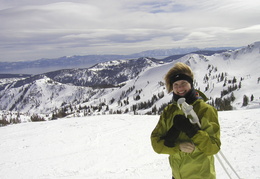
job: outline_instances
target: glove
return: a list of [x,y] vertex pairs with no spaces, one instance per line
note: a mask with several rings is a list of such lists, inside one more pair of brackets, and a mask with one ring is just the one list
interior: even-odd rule
[[192,124],[188,118],[187,118],[183,115],[176,115],[174,118],[174,124],[175,128],[176,128],[181,131],[185,133],[186,133],[186,135],[190,138],[192,138],[198,131],[200,129],[197,124]]
[[166,140],[164,141],[164,145],[168,147],[174,147],[175,145],[176,140],[178,137],[180,133],[180,130],[176,129],[174,125],[167,131],[167,132],[165,136],[164,136],[160,138]]

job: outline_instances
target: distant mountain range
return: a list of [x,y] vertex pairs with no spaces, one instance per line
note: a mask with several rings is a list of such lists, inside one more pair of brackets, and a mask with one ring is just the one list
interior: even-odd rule
[[99,63],[89,68],[79,68],[60,70],[34,75],[0,75],[0,108],[3,112],[2,116],[10,116],[4,118],[11,120],[12,117],[23,115],[43,115],[46,120],[52,119],[62,116],[74,116],[121,113],[140,114],[157,114],[171,101],[172,95],[167,93],[163,79],[166,72],[177,62],[182,62],[190,65],[195,74],[195,87],[203,92],[210,98],[209,103],[213,105],[219,110],[225,110],[260,107],[260,93],[259,89],[260,85],[260,52],[260,42],[256,42],[246,47],[231,51],[217,52],[202,51],[199,53],[192,53],[178,57],[175,55],[162,59],[144,57],[136,59],[113,60]]
[[175,55],[177,55],[176,58],[182,55],[185,55],[192,52],[199,53],[199,51],[206,52],[206,51],[216,53],[216,51],[231,50],[237,49],[239,47],[220,47],[216,48],[207,48],[203,49],[195,48],[186,48],[166,49],[150,50],[142,52],[129,55],[96,55],[76,56],[78,55],[68,57],[68,56],[52,59],[45,59],[45,58],[33,61],[9,62],[0,62],[0,73],[2,74],[6,73],[13,74],[39,74],[48,72],[62,69],[81,68],[87,68],[92,66],[98,63],[114,60],[127,59],[134,59],[143,57],[147,57],[160,59]]

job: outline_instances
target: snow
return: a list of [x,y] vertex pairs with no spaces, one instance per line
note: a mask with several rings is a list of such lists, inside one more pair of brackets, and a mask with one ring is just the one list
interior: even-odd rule
[[[132,105],[151,100],[152,96],[164,92],[164,97],[158,100],[154,105],[158,108],[163,104],[169,102],[171,98],[171,94],[168,95],[164,85],[159,85],[160,82],[164,82],[164,77],[168,70],[173,67],[176,62],[181,62],[189,64],[194,72],[196,84],[195,88],[201,90],[207,97],[215,99],[221,97],[220,95],[221,91],[229,89],[227,88],[233,85],[228,83],[224,88],[224,81],[219,82],[216,77],[222,73],[227,74],[227,80],[231,80],[235,77],[238,82],[234,83],[238,86],[241,81],[241,88],[233,91],[236,100],[232,103],[233,109],[239,109],[244,108],[242,105],[244,95],[249,96],[254,95],[254,101],[250,101],[248,106],[246,108],[260,108],[260,95],[258,79],[260,76],[259,69],[260,67],[259,44],[255,42],[254,47],[250,47],[245,48],[209,56],[194,54],[187,55],[175,61],[150,67],[141,72],[135,79],[127,81],[122,88],[109,92],[99,97],[106,100],[104,101],[109,101],[113,98],[117,101],[123,101],[125,99],[120,99],[121,94],[126,91],[131,87],[135,87],[133,91],[128,94],[130,105],[119,106],[118,103],[109,104],[109,108],[115,110],[120,110],[124,111]],[[140,94],[141,100],[133,100],[137,90],[141,90]],[[137,110],[138,114],[145,114],[152,109],[148,109],[146,110]],[[208,75],[209,79],[208,82],[204,82],[204,75]],[[93,105],[93,101],[90,100],[86,105]],[[216,71],[208,69],[209,64],[213,69],[217,69]],[[221,98],[223,99],[231,95],[230,93]],[[206,85],[209,85],[209,89],[205,91]]]
[[[58,178],[69,179],[99,179],[103,178],[110,179],[141,179],[145,178],[158,179],[167,179],[171,178],[171,170],[168,163],[168,155],[160,155],[154,152],[150,143],[150,135],[159,119],[159,116],[137,115],[107,115],[105,116],[97,116],[66,118],[52,121],[23,123],[14,125],[5,126],[0,128],[0,167],[1,179],[54,179]],[[260,148],[259,144],[260,130],[259,132],[260,124],[259,120],[260,112],[259,108],[253,109],[219,112],[219,120],[221,127],[221,131],[222,151],[241,178],[252,179],[260,179]],[[217,175],[217,179],[228,179],[228,177],[222,168],[217,159],[215,159]],[[228,167],[229,174],[236,178]]]
[[[235,98],[231,105],[233,109],[250,108],[260,108],[260,89],[259,91],[260,67],[260,47],[259,42],[256,42],[244,48],[208,56],[199,54],[190,54],[186,55],[181,58],[168,63],[158,64],[147,58],[139,61],[142,68],[136,68],[139,62],[134,60],[116,60],[100,63],[88,69],[81,69],[65,70],[53,79],[46,77],[42,73],[42,78],[36,80],[29,84],[25,84],[18,87],[14,87],[16,83],[12,83],[12,81],[4,79],[0,79],[0,86],[5,86],[5,90],[0,90],[0,109],[3,110],[32,114],[40,114],[50,116],[62,108],[67,108],[71,105],[75,110],[81,106],[88,110],[88,114],[109,114],[117,112],[123,112],[142,114],[150,114],[154,108],[159,109],[170,101],[172,97],[166,90],[163,78],[169,69],[177,62],[184,62],[191,66],[195,76],[195,88],[203,92],[210,99],[211,105],[217,98],[228,99],[232,94]],[[87,81],[94,82],[104,78],[112,84],[118,86],[114,88],[94,88],[78,86],[71,84],[64,84],[54,81],[64,79],[74,76],[75,81],[81,81],[83,85]],[[96,72],[103,69],[112,70],[118,71],[121,67],[122,72],[116,73],[117,80],[120,75],[130,80],[118,84],[114,83],[113,75],[100,76]],[[155,95],[158,99],[153,101],[152,105],[141,108],[141,107],[134,111],[134,106],[140,106],[141,103],[150,103]],[[250,98],[249,104],[246,107],[242,106],[244,100],[244,96]],[[227,83],[226,81],[236,78],[236,82]],[[220,81],[219,76],[223,74],[226,75]],[[122,64],[130,62],[128,67]],[[98,108],[94,109],[94,107],[104,106],[102,109]],[[224,90],[228,94],[221,95]],[[209,80],[204,80],[206,75]],[[141,97],[136,100],[136,96]],[[137,70],[139,74],[136,77]],[[251,97],[255,99],[251,101]],[[232,88],[239,86],[238,88]]]
[[[171,179],[171,171],[168,161],[168,156],[156,154],[153,150],[150,143],[150,135],[160,116],[132,115],[131,106],[151,99],[153,95],[164,93],[164,97],[154,103],[157,108],[170,101],[172,95],[167,93],[164,85],[160,84],[166,72],[178,61],[188,63],[194,71],[197,85],[208,97],[220,97],[220,91],[228,87],[223,87],[223,82],[218,82],[215,76],[222,73],[227,73],[228,80],[237,77],[237,84],[242,77],[242,88],[234,91],[236,99],[232,105],[237,110],[233,111],[219,112],[219,119],[221,127],[222,152],[242,179],[260,179],[260,130],[260,124],[259,120],[260,112],[260,95],[258,79],[260,75],[259,70],[259,44],[255,44],[255,48],[248,48],[235,52],[229,52],[207,56],[192,54],[171,63],[152,65],[144,70],[134,79],[125,82],[125,85],[120,88],[94,89],[87,87],[78,87],[67,84],[62,84],[55,82],[49,78],[40,79],[31,84],[29,92],[24,95],[29,104],[17,103],[22,124],[10,125],[0,128],[0,179],[54,179],[58,178],[71,179],[97,179],[101,178],[110,179],[141,179],[145,178],[158,179]],[[98,105],[101,101],[109,105],[109,109],[125,111],[126,107],[130,109],[130,114],[80,117],[72,117],[81,114],[70,114],[71,118],[67,118],[51,121],[33,123],[28,116],[24,112],[29,111],[38,114],[46,114],[55,107],[59,107],[64,103],[76,105]],[[23,87],[10,89],[3,97],[0,106],[12,106],[23,92]],[[229,179],[216,157],[217,179]],[[246,107],[242,107],[243,95],[250,97],[253,93],[255,98]],[[17,116],[18,111],[0,111],[1,117],[6,113],[10,113],[9,118]],[[208,83],[204,83],[203,79],[206,73],[209,77],[209,90],[204,90]],[[118,102],[122,101],[129,98],[129,104],[120,106]],[[138,110],[138,114],[144,114],[152,109]],[[103,63],[104,67],[111,65],[119,61]],[[219,70],[209,72],[208,65]],[[138,94],[142,97],[137,102],[133,97]],[[236,177],[227,166],[228,172],[232,175],[232,179]],[[124,98],[120,98],[121,94],[128,93]],[[114,98],[115,102],[110,105],[109,101]],[[100,111],[92,114],[104,113]],[[9,83],[9,80],[2,83]],[[102,64],[98,67],[102,69]]]

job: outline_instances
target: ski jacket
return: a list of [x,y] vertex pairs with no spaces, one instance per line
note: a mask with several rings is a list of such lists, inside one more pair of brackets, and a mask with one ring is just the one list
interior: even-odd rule
[[[180,114],[184,115],[181,109],[179,109],[176,102],[174,102],[166,107],[162,113],[158,122],[155,128],[152,132],[151,137],[151,141],[154,151],[160,154],[169,154],[169,159],[170,165],[172,169],[172,174],[175,179],[215,179],[216,177],[214,163],[214,159],[213,155],[217,153],[220,149],[221,142],[220,141],[220,127],[218,121],[218,117],[217,110],[202,99],[198,99],[192,104],[193,108],[197,115],[200,121],[201,125],[201,129],[190,139],[185,133],[181,132],[176,142],[174,147],[168,147],[164,145],[164,140],[160,138],[165,135],[170,128],[172,127],[173,123],[173,119],[175,115]],[[179,144],[188,141],[193,142],[196,146],[194,151],[191,153],[185,153],[179,150]]]

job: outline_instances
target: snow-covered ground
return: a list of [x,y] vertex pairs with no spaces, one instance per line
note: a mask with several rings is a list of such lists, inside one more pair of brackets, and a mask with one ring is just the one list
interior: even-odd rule
[[[7,179],[85,179],[142,179],[146,178],[153,179],[171,179],[171,171],[168,162],[167,155],[160,155],[155,153],[152,148],[150,142],[150,135],[160,116],[132,115],[107,115],[105,116],[96,116],[77,118],[66,118],[47,122],[23,123],[0,128],[0,179]],[[260,109],[254,109],[219,112],[219,120],[221,125],[222,137],[222,151],[241,178],[248,179],[260,179],[260,123],[259,119],[260,113]],[[216,158],[217,179],[229,179]],[[233,179],[237,177],[233,174],[231,174]],[[231,173],[231,169],[227,170]]]

